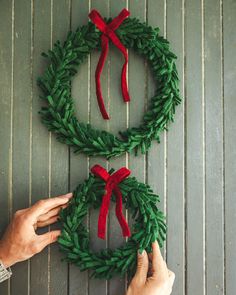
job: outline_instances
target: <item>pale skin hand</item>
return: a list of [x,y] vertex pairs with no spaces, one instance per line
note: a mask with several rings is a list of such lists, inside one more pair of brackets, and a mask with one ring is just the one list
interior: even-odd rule
[[57,197],[41,200],[29,208],[20,210],[16,212],[1,241],[0,242],[0,259],[3,263],[5,267],[9,267],[18,262],[26,260],[43,250],[48,245],[55,242],[60,234],[60,230],[50,231],[41,235],[36,234],[35,229],[55,223],[58,219],[60,210],[65,207],[72,196],[72,193],[71,193]]
[[[143,253],[138,255],[137,271],[130,284],[126,295],[170,295],[172,291],[172,287],[175,279],[175,275],[172,271],[168,270],[167,266],[161,254],[159,246],[157,242],[154,242],[152,246],[153,251],[149,257],[152,263],[151,269],[149,269],[149,261],[148,256],[146,251],[143,251]],[[152,273],[148,276],[149,271]]]

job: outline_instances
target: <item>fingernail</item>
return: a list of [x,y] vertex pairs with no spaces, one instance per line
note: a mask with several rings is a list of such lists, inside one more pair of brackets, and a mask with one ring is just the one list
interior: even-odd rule
[[144,255],[144,250],[140,250],[142,251],[138,250],[138,255],[141,257],[145,256]]
[[65,198],[69,199],[73,197],[73,193],[72,192],[61,196],[59,197],[64,198]]

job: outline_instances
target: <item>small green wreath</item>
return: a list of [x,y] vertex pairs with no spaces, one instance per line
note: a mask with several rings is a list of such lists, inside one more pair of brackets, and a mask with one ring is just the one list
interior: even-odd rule
[[[53,50],[49,50],[47,54],[43,53],[42,55],[49,58],[50,64],[42,76],[38,80],[38,84],[43,92],[42,98],[46,103],[40,112],[43,122],[49,130],[55,132],[59,141],[75,148],[75,153],[84,153],[90,156],[104,156],[108,158],[121,155],[125,152],[138,151],[145,153],[151,145],[152,140],[156,139],[159,142],[160,133],[164,130],[173,119],[176,107],[181,101],[178,85],[178,75],[175,62],[176,57],[169,49],[169,42],[161,36],[159,36],[159,28],[153,28],[135,18],[126,18],[116,30],[115,33],[119,40],[125,48],[132,49],[146,58],[151,66],[156,84],[156,89],[155,94],[151,99],[148,110],[144,115],[142,124],[138,127],[129,128],[125,131],[120,133],[120,138],[108,132],[95,129],[89,124],[80,123],[76,117],[73,100],[71,96],[71,79],[77,73],[77,69],[92,51],[96,49],[101,50],[101,37],[106,33],[109,38],[110,31],[101,33],[101,31],[91,22],[84,26],[80,27],[74,32],[69,32],[66,40],[62,46],[58,40],[54,45]],[[109,19],[105,21],[108,26],[113,20]]]
[[101,205],[104,201],[104,196],[110,188],[110,196],[112,200],[117,202],[114,186],[114,176],[125,167],[113,173],[113,169],[109,171],[110,182],[105,181],[96,175],[95,169],[106,170],[100,166],[97,165],[92,168],[92,172],[84,183],[78,185],[73,194],[73,198],[70,202],[69,206],[61,211],[60,216],[62,227],[62,233],[58,240],[61,249],[66,255],[65,260],[74,264],[79,267],[81,271],[87,270],[91,270],[94,277],[104,279],[109,279],[116,275],[123,275],[127,272],[129,275],[133,275],[135,269],[137,250],[141,251],[145,248],[149,253],[151,250],[151,243],[156,239],[161,247],[165,239],[166,229],[165,218],[163,214],[157,207],[156,203],[159,202],[159,196],[154,194],[151,188],[147,185],[139,182],[133,177],[128,177],[121,179],[116,183],[122,195],[122,199],[129,213],[135,221],[132,227],[132,234],[123,246],[112,250],[108,248],[96,253],[92,252],[89,248],[89,233],[83,221],[91,208],[95,209],[101,207],[100,214],[102,209]]

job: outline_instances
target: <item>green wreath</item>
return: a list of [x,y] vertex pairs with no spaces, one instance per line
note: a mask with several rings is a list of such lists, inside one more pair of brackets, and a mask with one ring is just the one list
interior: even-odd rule
[[[73,99],[71,95],[71,79],[77,73],[77,69],[92,51],[96,49],[101,50],[101,31],[97,29],[95,25],[89,21],[87,25],[78,28],[75,32],[69,32],[66,40],[62,46],[58,40],[54,45],[53,50],[49,50],[47,54],[41,54],[49,59],[50,64],[44,73],[38,80],[38,84],[43,92],[42,98],[46,103],[42,108],[40,112],[43,122],[49,130],[55,132],[59,141],[75,148],[74,149],[75,153],[84,153],[90,156],[104,156],[108,158],[121,155],[125,152],[130,152],[135,149],[136,155],[139,149],[143,154],[150,148],[152,140],[159,140],[160,133],[164,130],[173,119],[175,108],[181,101],[178,85],[178,75],[175,62],[176,57],[169,49],[169,42],[159,35],[159,28],[153,28],[135,18],[127,18],[123,22],[116,30],[116,34],[122,44],[128,49],[132,49],[146,58],[150,63],[156,83],[156,89],[155,94],[151,99],[148,110],[144,115],[142,124],[138,127],[129,128],[125,131],[121,132],[119,137],[115,136],[109,132],[95,129],[89,124],[79,122],[75,115]],[[109,19],[105,21],[108,25],[113,19]]]
[[[91,208],[99,208],[104,198],[105,181],[99,177],[91,173],[88,178],[84,183],[78,185],[73,194],[73,198],[68,207],[61,211],[60,216],[62,227],[62,233],[58,240],[61,250],[66,255],[65,260],[78,266],[81,271],[90,270],[95,278],[109,279],[118,274],[122,276],[127,272],[129,275],[133,275],[136,264],[137,249],[142,252],[145,248],[149,253],[151,250],[151,243],[156,239],[161,247],[165,239],[166,231],[165,217],[161,211],[157,208],[156,203],[159,202],[159,196],[154,194],[151,188],[147,185],[139,182],[133,177],[129,177],[118,183],[118,186],[125,206],[129,213],[135,221],[132,227],[132,234],[123,246],[112,250],[108,248],[96,253],[92,252],[89,248],[89,233],[83,222],[85,217]],[[115,201],[115,194],[112,193],[111,199]],[[109,171],[110,176],[114,171],[113,169]]]

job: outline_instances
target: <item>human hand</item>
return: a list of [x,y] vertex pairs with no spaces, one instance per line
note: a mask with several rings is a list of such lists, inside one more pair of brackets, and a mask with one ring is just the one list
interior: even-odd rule
[[0,259],[3,263],[5,267],[9,267],[18,262],[23,261],[42,251],[46,246],[56,241],[60,234],[60,230],[51,231],[41,235],[36,234],[36,229],[42,227],[55,223],[58,219],[61,208],[65,208],[73,193],[71,193],[57,197],[41,200],[39,201],[31,207],[26,209],[18,210],[15,214],[2,239],[0,242]]
[[136,273],[131,282],[127,291],[127,295],[170,295],[172,291],[172,287],[175,279],[175,275],[172,271],[168,270],[167,266],[161,254],[159,246],[157,242],[154,242],[152,245],[153,252],[149,254],[150,260],[152,261],[152,265],[150,270],[151,272],[151,276],[148,276],[149,266],[149,262],[147,252],[144,250],[142,254],[138,253],[137,269]]

